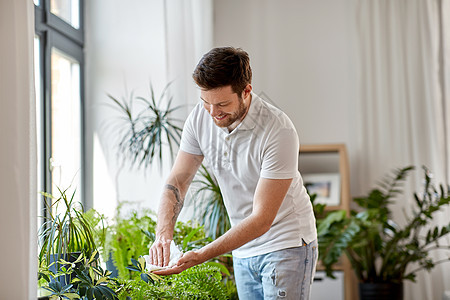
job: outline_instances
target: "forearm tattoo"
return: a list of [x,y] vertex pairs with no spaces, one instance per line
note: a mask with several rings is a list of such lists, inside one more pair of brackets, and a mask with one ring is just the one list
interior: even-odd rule
[[179,191],[178,188],[170,184],[166,184],[165,188],[173,192],[174,195],[176,200],[173,210],[174,215],[172,221],[174,224],[183,206],[184,200],[185,199],[182,199]]

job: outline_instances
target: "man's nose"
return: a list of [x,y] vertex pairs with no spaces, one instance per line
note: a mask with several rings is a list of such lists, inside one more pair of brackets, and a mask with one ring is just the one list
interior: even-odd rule
[[217,107],[218,106],[212,105],[210,107],[210,115],[214,117],[218,115],[219,115],[219,111]]

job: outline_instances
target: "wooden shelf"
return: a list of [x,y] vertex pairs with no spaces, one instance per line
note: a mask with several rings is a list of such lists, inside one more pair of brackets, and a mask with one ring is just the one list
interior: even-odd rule
[[[327,206],[324,211],[345,210],[349,215],[350,209],[350,188],[349,165],[348,156],[345,144],[317,144],[313,145],[301,145],[299,151],[300,157],[309,154],[330,154],[334,153],[338,155],[338,166],[340,178],[340,204],[335,206]],[[350,300],[357,299],[355,275],[354,275],[350,263],[346,257],[342,257],[340,262],[333,269],[344,272],[344,281],[345,299]],[[318,265],[317,270],[322,270],[324,269],[319,263]],[[299,171],[302,173],[301,166]]]

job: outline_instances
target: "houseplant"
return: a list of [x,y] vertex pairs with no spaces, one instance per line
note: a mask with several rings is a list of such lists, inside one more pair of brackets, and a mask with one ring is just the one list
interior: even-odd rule
[[139,279],[133,280],[120,280],[120,287],[116,290],[120,300],[133,299],[139,300],[156,299],[230,299],[228,291],[226,287],[222,282],[222,277],[220,269],[207,263],[195,266],[186,270],[179,274],[168,276],[157,276],[145,270],[145,261],[142,257],[137,260],[133,260],[133,265],[130,269],[140,274]]
[[[201,165],[197,177],[193,182],[196,187],[195,191],[190,199],[194,204],[194,211],[193,218],[199,221],[201,225],[205,227],[206,232],[209,237],[214,240],[222,235],[231,228],[231,225],[227,211],[225,207],[221,190],[213,174],[209,172],[207,167]],[[224,281],[229,291],[234,289],[236,292],[228,294],[230,299],[237,299],[237,293],[233,271],[233,262],[231,254],[225,254],[218,258],[221,264],[225,265],[230,275],[224,278]]]
[[191,200],[195,204],[194,214],[194,218],[198,220],[201,225],[205,226],[208,236],[212,238],[213,240],[222,235],[231,228],[230,222],[223,200],[220,188],[214,177],[203,164],[198,171],[199,178],[193,181],[193,183],[199,186],[192,195]]
[[[155,214],[151,209],[141,209],[126,207],[132,204],[128,202],[122,202],[116,209],[116,213],[112,223],[107,228],[107,233],[104,246],[101,249],[103,259],[106,261],[111,257],[118,274],[118,277],[124,279],[133,279],[137,275],[129,271],[128,267],[132,265],[132,259],[148,253],[151,244],[155,238],[154,232],[156,227]],[[202,226],[189,222],[186,223],[178,221],[174,229],[174,241],[183,251],[187,251],[198,248],[207,244],[211,240],[206,237]]]
[[371,191],[367,196],[353,199],[360,207],[359,211],[351,211],[350,215],[346,215],[346,211],[335,211],[330,213],[318,223],[318,230],[320,259],[326,269],[327,275],[332,276],[332,268],[343,253],[347,256],[360,283],[360,293],[361,299],[403,299],[403,280],[410,280],[415,281],[416,273],[423,269],[430,270],[437,264],[445,261],[433,261],[428,251],[441,248],[449,250],[449,246],[440,245],[439,241],[450,232],[450,223],[444,226],[431,226],[431,222],[435,213],[450,204],[449,187],[440,185],[439,190],[433,185],[430,172],[424,167],[424,191],[420,194],[414,193],[415,206],[407,217],[406,223],[401,227],[391,219],[392,215],[389,205],[403,193],[401,186],[413,167],[407,167],[395,171],[393,175],[389,176],[376,188]]
[[[127,268],[131,263],[131,258],[139,256],[148,253],[148,246],[151,241],[151,237],[145,232],[153,232],[156,225],[156,223],[152,217],[154,214],[150,209],[130,209],[127,214],[123,209],[129,202],[122,202],[117,206],[114,218],[111,223],[107,228],[107,233],[104,246],[101,250],[102,257],[105,262],[109,261],[108,268],[113,272],[115,276],[126,279],[131,279],[132,275]],[[112,268],[111,261],[116,269]]]
[[[48,216],[39,230],[39,239],[40,243],[38,280],[42,290],[47,290],[49,299],[95,299],[117,299],[117,295],[109,285],[114,283],[109,276],[109,272],[103,270],[100,266],[98,251],[95,237],[100,236],[103,231],[103,217],[95,211],[84,212],[81,204],[74,202],[75,190],[69,198],[68,189],[58,189],[60,194],[58,198],[48,193],[44,193],[44,202],[47,206]],[[100,230],[95,229],[98,225]]]
[[[181,133],[182,129],[177,124],[182,122],[171,115],[180,107],[172,107],[172,97],[167,94],[170,83],[168,83],[157,101],[152,84],[150,84],[150,100],[143,97],[135,97],[133,93],[130,95],[128,100],[124,99],[121,100],[111,95],[107,95],[113,102],[115,108],[118,109],[125,124],[125,129],[119,130],[119,153],[130,159],[134,165],[149,167],[152,163],[155,157],[159,159],[159,167],[162,168],[164,145],[168,146],[172,159],[174,156],[174,146],[178,146],[181,138]],[[162,107],[163,100],[167,100],[166,106]],[[140,104],[140,107],[135,107]]]
[[[75,190],[69,197],[67,189],[63,190],[58,188],[60,194],[58,198],[48,193],[42,193],[44,196],[44,202],[47,208],[48,215],[39,230],[38,234],[40,245],[39,257],[39,266],[51,268],[56,274],[59,268],[59,260],[63,259],[67,261],[75,260],[81,253],[88,257],[92,255],[97,248],[94,238],[94,230],[89,222],[84,215],[81,204],[74,202]],[[64,283],[68,283],[68,278],[62,275],[59,279]],[[54,206],[57,209],[53,210]]]
[[[56,275],[48,270],[39,273],[47,283],[43,288],[49,292],[47,299],[53,300],[68,299],[83,299],[112,300],[117,299],[117,295],[115,291],[118,285],[117,280],[110,278],[111,272],[102,269],[99,265],[97,251],[95,251],[88,259],[82,252],[75,261],[69,262],[62,259],[57,262],[62,266]],[[55,280],[60,273],[72,279],[69,283],[65,284]]]

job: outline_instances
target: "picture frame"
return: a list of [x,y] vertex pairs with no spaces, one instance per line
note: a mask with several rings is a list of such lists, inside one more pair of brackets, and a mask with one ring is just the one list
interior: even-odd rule
[[328,206],[339,206],[341,203],[340,195],[341,191],[340,173],[309,173],[307,174],[302,174],[303,183],[310,195],[316,194],[315,202],[318,203],[325,204]]

